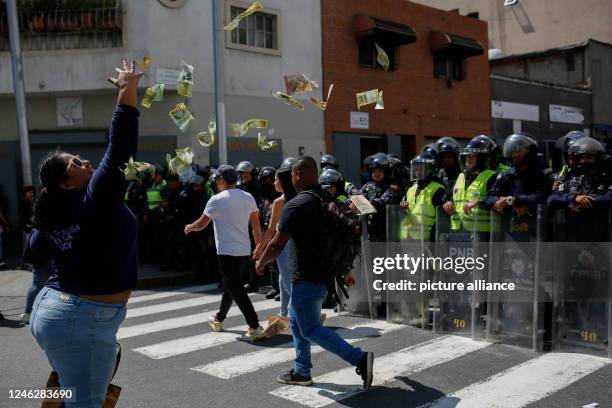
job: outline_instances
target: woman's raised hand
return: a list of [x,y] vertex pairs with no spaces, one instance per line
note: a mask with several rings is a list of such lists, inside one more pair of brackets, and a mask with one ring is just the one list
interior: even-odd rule
[[122,59],[123,69],[116,68],[117,78],[109,77],[108,80],[119,89],[119,94],[117,104],[123,104],[135,107],[137,106],[137,89],[138,83],[143,74],[142,72],[136,74],[136,65],[133,60],[129,67],[126,59]]

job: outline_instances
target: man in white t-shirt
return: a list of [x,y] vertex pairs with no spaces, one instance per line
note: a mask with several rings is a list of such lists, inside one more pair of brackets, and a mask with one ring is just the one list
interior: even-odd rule
[[243,335],[242,339],[254,341],[264,338],[263,329],[259,324],[259,320],[248,295],[242,284],[241,276],[250,261],[251,253],[251,247],[249,235],[249,225],[251,226],[255,244],[259,244],[262,236],[258,208],[252,196],[236,187],[237,177],[236,171],[232,166],[222,165],[215,171],[215,183],[219,192],[209,200],[201,217],[193,223],[185,226],[185,234],[202,230],[212,221],[214,226],[214,234],[220,272],[222,276],[224,290],[219,311],[216,315],[210,317],[208,323],[213,331],[223,331],[223,322],[234,300],[244,316],[249,328]]

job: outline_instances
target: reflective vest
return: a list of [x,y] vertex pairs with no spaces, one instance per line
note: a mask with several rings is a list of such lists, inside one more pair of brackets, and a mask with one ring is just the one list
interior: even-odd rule
[[345,181],[344,185],[346,193],[348,194],[355,186],[354,184],[348,181]]
[[562,177],[566,174],[569,173],[569,167],[566,163],[562,168],[560,172],[558,173],[557,178],[561,178]]
[[463,210],[464,206],[468,203],[474,200],[481,200],[485,198],[487,193],[487,181],[497,173],[491,170],[485,170],[479,174],[473,182],[466,189],[465,184],[466,178],[463,172],[458,177],[453,190],[453,200],[456,213],[451,216],[451,230],[456,231],[463,229],[464,231],[487,232],[491,232],[492,228],[490,210],[477,206],[472,209],[471,215],[466,215]]
[[208,180],[205,184],[205,190],[209,198],[213,197],[215,194],[211,184]]
[[503,163],[500,163],[498,166],[497,170],[496,168],[496,173],[501,173],[510,170],[511,167]]
[[345,195],[338,195],[335,199],[341,203],[345,203],[348,199],[349,198]]
[[151,210],[157,208],[163,201],[161,194],[161,190],[167,185],[165,180],[158,185],[153,184],[146,192],[147,198],[148,208]]
[[444,186],[438,182],[432,181],[417,195],[418,183],[414,183],[408,190],[406,194],[405,199],[408,205],[406,216],[402,219],[402,223],[400,231],[400,240],[405,240],[409,238],[415,240],[429,240],[432,229],[436,221],[436,208],[432,202],[434,196],[439,189],[444,189]]

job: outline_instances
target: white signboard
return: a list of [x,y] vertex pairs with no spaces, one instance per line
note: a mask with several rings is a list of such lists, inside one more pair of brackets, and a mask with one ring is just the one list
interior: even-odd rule
[[354,129],[369,129],[369,112],[356,112],[352,111],[350,114],[350,127]]
[[572,107],[557,105],[549,104],[549,112],[550,122],[554,122],[574,124],[584,124],[584,118],[583,109]]
[[491,111],[493,118],[520,120],[539,122],[539,107],[536,105],[532,105],[508,102],[500,101],[492,101]]
[[79,126],[83,125],[83,119],[82,98],[78,97],[64,97],[56,99],[56,107],[57,125],[58,127]]
[[156,68],[156,83],[163,83],[167,87],[176,87],[177,81],[180,74],[182,70],[160,68]]

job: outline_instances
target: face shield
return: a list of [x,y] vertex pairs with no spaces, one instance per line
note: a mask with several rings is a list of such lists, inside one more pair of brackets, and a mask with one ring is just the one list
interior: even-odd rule
[[435,159],[428,159],[418,158],[410,161],[410,181],[419,181],[428,179],[434,175],[435,167]]

